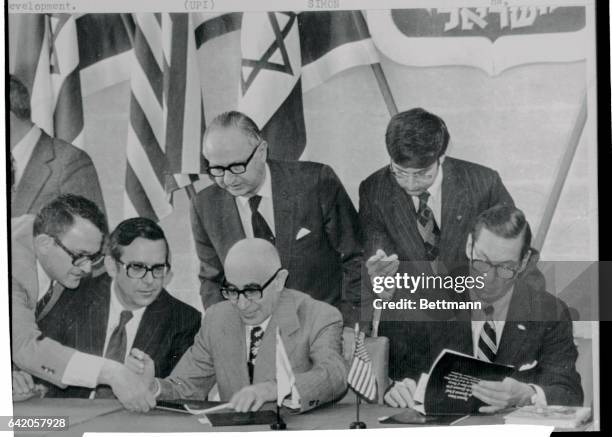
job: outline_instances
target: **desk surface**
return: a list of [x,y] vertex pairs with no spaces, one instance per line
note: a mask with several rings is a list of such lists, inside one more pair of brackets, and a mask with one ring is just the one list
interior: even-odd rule
[[[70,429],[60,432],[17,432],[16,436],[23,437],[48,435],[57,437],[72,436],[82,436],[84,432],[196,432],[219,431],[269,431],[269,425],[262,425],[231,427],[214,427],[199,422],[196,416],[155,409],[147,413],[132,413],[122,408],[118,401],[110,399],[36,399],[14,404],[14,416],[69,416]],[[282,414],[289,430],[321,430],[348,429],[349,424],[355,419],[355,405],[350,403],[340,403],[321,407],[304,414]],[[378,418],[395,414],[401,410],[375,404],[362,404],[360,418],[370,428],[408,427],[412,425],[384,424],[378,423]],[[487,415],[471,416],[459,422],[456,426],[504,424],[502,413],[495,415]],[[588,424],[578,430],[591,430]],[[275,407],[270,404],[270,410]]]
[[[124,410],[116,400],[104,399],[95,400],[81,399],[34,399],[26,402],[14,404],[14,416],[69,416],[70,427],[68,431],[47,433],[56,436],[81,436],[85,431],[94,432],[204,432],[213,430],[212,426],[203,424],[193,415],[160,410],[153,410],[147,413],[132,413]],[[303,414],[294,414],[282,413],[289,430],[346,429],[355,418],[355,404],[340,403],[322,407]],[[370,428],[405,427],[409,425],[380,424],[377,418],[398,413],[400,410],[380,405],[362,404],[360,418]],[[503,424],[503,419],[501,415],[470,417],[460,422],[460,425]],[[258,425],[254,426],[228,427],[216,427],[214,431],[269,431],[269,425]],[[31,433],[19,432],[18,437],[47,435],[42,432]]]

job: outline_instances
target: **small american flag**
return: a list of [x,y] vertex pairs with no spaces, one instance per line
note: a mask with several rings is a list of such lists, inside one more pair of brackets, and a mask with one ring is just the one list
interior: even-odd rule
[[358,327],[356,327],[355,334],[355,350],[348,376],[348,384],[356,393],[371,402],[375,400],[377,395],[377,386],[375,377],[372,370],[372,362],[365,347],[364,338],[364,334],[359,332]]

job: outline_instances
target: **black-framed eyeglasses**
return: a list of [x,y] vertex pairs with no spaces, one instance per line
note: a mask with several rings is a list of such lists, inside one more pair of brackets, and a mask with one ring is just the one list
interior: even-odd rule
[[100,264],[104,257],[104,255],[101,250],[92,255],[80,254],[75,253],[71,250],[66,247],[57,237],[53,236],[53,239],[56,245],[60,247],[63,251],[71,257],[72,266],[81,267],[89,262],[93,266]]
[[126,269],[126,273],[129,278],[136,279],[141,279],[145,277],[149,271],[154,279],[163,279],[169,271],[171,267],[169,263],[157,264],[150,266],[143,263],[135,262],[125,263],[120,260],[116,260],[116,262],[122,265]]
[[515,268],[505,264],[494,264],[484,260],[478,259],[474,259],[473,254],[473,247],[471,252],[471,261],[470,261],[472,268],[480,273],[485,274],[495,270],[496,276],[502,279],[513,279],[519,272],[519,268]]
[[226,171],[236,175],[245,173],[248,165],[261,144],[262,144],[263,140],[262,139],[255,147],[250,155],[247,160],[243,162],[230,164],[229,166],[210,166],[207,168],[207,172],[210,176],[215,177],[223,177]]
[[392,161],[389,166],[392,174],[396,177],[402,179],[413,178],[424,181],[430,180],[434,178],[433,170],[438,168],[440,165],[440,159],[438,158],[435,163],[426,168],[417,171],[413,173],[409,173],[404,171]]
[[224,298],[233,301],[238,301],[241,294],[247,299],[252,300],[257,300],[262,298],[263,292],[270,283],[275,279],[277,275],[282,269],[281,266],[263,285],[255,284],[247,284],[242,290],[229,283],[224,278],[223,284],[221,288],[221,292]]

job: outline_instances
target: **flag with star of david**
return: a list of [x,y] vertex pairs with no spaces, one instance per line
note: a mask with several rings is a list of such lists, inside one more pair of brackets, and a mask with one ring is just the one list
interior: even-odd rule
[[242,17],[241,38],[242,57],[239,110],[247,114],[257,123],[268,143],[271,158],[285,160],[295,160],[300,158],[306,144],[306,131],[302,98],[302,94],[317,86],[341,71],[348,68],[380,62],[378,56],[360,11],[333,11],[329,12],[245,12]]

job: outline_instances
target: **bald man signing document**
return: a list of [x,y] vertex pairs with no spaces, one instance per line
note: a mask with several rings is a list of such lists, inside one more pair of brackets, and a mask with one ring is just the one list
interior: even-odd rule
[[216,304],[207,309],[202,327],[195,338],[194,345],[186,352],[168,378],[151,380],[151,391],[155,391],[157,399],[205,399],[214,384],[218,384],[221,401],[229,402],[237,412],[257,411],[265,402],[277,401],[275,361],[276,331],[278,326],[295,376],[295,384],[290,397],[286,402],[287,406],[303,412],[340,397],[346,390],[347,369],[341,352],[342,319],[338,310],[301,292],[284,287],[289,271],[282,268],[277,249],[264,239],[243,239],[234,244],[226,256],[224,268],[226,279],[221,288],[225,301]]

